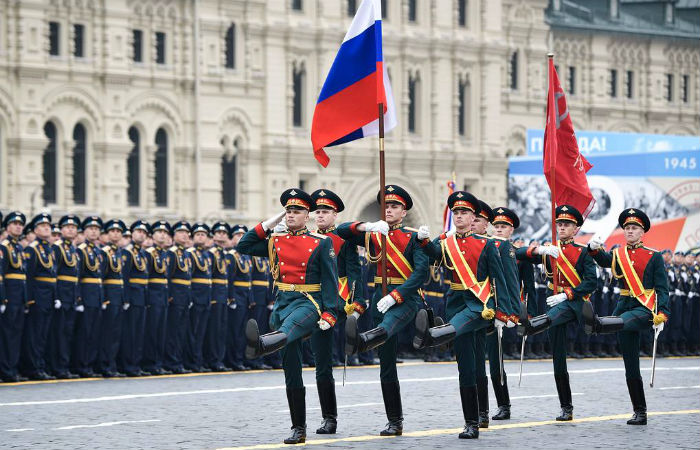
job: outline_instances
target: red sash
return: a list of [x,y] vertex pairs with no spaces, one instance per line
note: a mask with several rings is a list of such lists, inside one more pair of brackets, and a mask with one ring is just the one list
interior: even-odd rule
[[[405,280],[409,278],[413,271],[412,267],[403,254],[392,242],[389,236],[386,237],[387,246],[386,253],[388,261],[397,271],[402,277]],[[377,248],[381,253],[381,239],[379,233],[374,232],[370,234],[376,249]]]
[[[559,249],[559,257],[557,260],[557,267],[560,273],[562,273],[572,287],[577,287],[582,281],[574,266],[565,255],[564,251],[561,247],[560,242],[556,242]],[[590,294],[583,297],[584,300],[588,301],[590,298]]]
[[635,271],[626,246],[613,250],[613,260],[612,264],[614,265],[616,260],[621,268],[623,275],[632,295],[644,306],[652,312],[655,313],[654,309],[656,305],[656,293],[654,289],[645,289],[636,271]]
[[350,294],[348,284],[348,278],[346,277],[340,277],[338,283],[338,291],[341,298],[346,302],[347,302],[350,297]]
[[486,304],[491,294],[491,287],[488,276],[483,282],[479,282],[464,257],[455,236],[454,235],[441,241],[444,251],[448,254],[453,265],[453,269],[458,276],[463,287],[467,290],[471,291],[482,303]]

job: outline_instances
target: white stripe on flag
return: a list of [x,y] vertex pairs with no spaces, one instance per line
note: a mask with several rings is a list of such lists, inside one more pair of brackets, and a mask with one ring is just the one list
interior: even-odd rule
[[[387,102],[387,110],[384,116],[384,126],[385,134],[397,126],[397,121],[396,110],[393,97],[392,89],[387,71],[386,66],[383,66],[385,91]],[[363,137],[378,135],[378,128],[379,120],[375,118],[375,120],[362,127]]]
[[378,20],[381,20],[381,5],[380,0],[363,0],[357,11],[349,28],[343,40],[345,42],[359,35],[372,25]]

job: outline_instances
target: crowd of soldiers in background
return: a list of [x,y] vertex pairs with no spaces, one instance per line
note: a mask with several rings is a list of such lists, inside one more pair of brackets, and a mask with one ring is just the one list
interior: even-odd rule
[[[34,226],[52,222],[49,214],[40,214],[28,223],[22,213],[8,213],[2,223],[0,262],[0,377],[7,382],[61,378],[139,376],[281,368],[279,353],[256,360],[245,359],[245,323],[251,317],[264,327],[274,306],[274,287],[267,258],[241,255],[234,248],[247,227],[240,225],[177,222],[172,226],[164,221],[151,222],[137,221],[128,227],[120,220],[103,221],[95,215],[82,220],[71,214],[60,218],[45,238],[35,235]],[[700,355],[700,252],[663,252],[670,284],[671,320],[659,338],[658,356]],[[620,356],[615,334],[586,336],[581,325],[569,325],[568,354],[576,358]],[[598,288],[591,299],[598,315],[611,315],[621,291],[609,269],[598,269]],[[426,304],[437,316],[444,317],[448,283],[441,268],[431,267],[430,276],[422,289]],[[429,362],[455,360],[450,348],[427,349],[418,353],[412,348],[413,328],[408,326],[399,337],[399,358],[421,358]],[[525,341],[525,359],[552,357],[546,332]],[[520,359],[521,342],[513,327],[504,331],[503,352],[505,359]],[[535,266],[535,291],[538,314],[546,312],[546,278],[541,266]],[[362,256],[363,282],[357,298],[372,299],[374,270]],[[334,365],[345,364],[344,333],[337,326],[334,332]],[[346,363],[351,366],[375,364],[374,354],[369,352],[351,356]],[[33,280],[58,286],[48,298],[37,298],[41,289],[31,287]],[[640,348],[642,356],[650,356],[653,336],[650,329]],[[315,365],[308,341],[304,343],[304,366]],[[372,328],[371,314],[362,315],[358,324],[363,331]],[[13,222],[23,225],[21,235],[8,235],[7,225]],[[85,228],[100,227],[92,242],[86,237]],[[515,247],[540,245],[515,238]],[[163,231],[158,242],[154,242],[154,232]],[[132,236],[139,229],[143,237]]]

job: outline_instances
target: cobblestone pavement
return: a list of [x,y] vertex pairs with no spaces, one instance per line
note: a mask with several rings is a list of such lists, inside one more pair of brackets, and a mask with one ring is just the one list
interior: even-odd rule
[[[569,448],[700,448],[700,358],[668,358],[657,361],[656,388],[649,388],[650,359],[641,361],[650,416],[648,427],[632,427],[624,423],[632,412],[620,359],[569,361],[576,422],[553,423],[559,409],[550,361],[525,361],[522,388],[517,386],[518,362],[507,362],[512,408],[512,420],[492,423],[477,441],[458,440],[457,435],[463,425],[460,407],[455,363],[427,363],[407,361],[399,367],[405,418],[404,436],[397,438],[378,438],[377,434],[385,422],[377,366],[348,368],[346,385],[341,387],[342,369],[336,370],[340,431],[329,439],[314,434],[320,415],[312,368],[303,372],[307,388],[308,445],[333,448],[432,449],[473,447],[558,449]],[[0,385],[0,449],[174,449],[281,448],[290,427],[282,372],[277,371],[129,379],[87,380],[11,385]],[[491,410],[495,410],[495,400],[491,391]]]

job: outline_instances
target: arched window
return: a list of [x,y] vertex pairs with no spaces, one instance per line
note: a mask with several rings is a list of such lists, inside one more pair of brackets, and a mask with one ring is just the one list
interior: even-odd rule
[[84,205],[86,202],[86,132],[85,127],[79,123],[74,127],[73,134],[73,140],[74,144],[73,151],[73,200],[74,204]]
[[302,128],[304,119],[305,72],[304,64],[295,64],[293,68],[293,126]]
[[51,122],[47,122],[44,126],[44,133],[49,142],[43,153],[43,180],[44,184],[43,191],[43,197],[45,204],[51,204],[56,203],[57,194],[56,191],[56,150],[57,134],[55,125]]
[[155,156],[155,205],[161,207],[167,206],[168,198],[168,138],[167,133],[164,129],[160,128],[156,131],[155,142],[157,148]]
[[129,138],[132,144],[132,148],[127,159],[127,200],[129,206],[138,206],[140,203],[140,135],[138,129],[133,126],[129,128],[128,133]]
[[236,54],[235,49],[235,24],[232,23],[228,29],[226,33],[225,40],[225,67],[231,69],[235,68],[235,58]]
[[224,208],[229,209],[235,209],[237,206],[236,202],[237,190],[237,159],[239,147],[238,139],[231,144],[227,144],[225,140],[221,142],[225,145],[225,151],[223,156],[221,165],[222,175],[221,183],[222,189],[222,203]]

